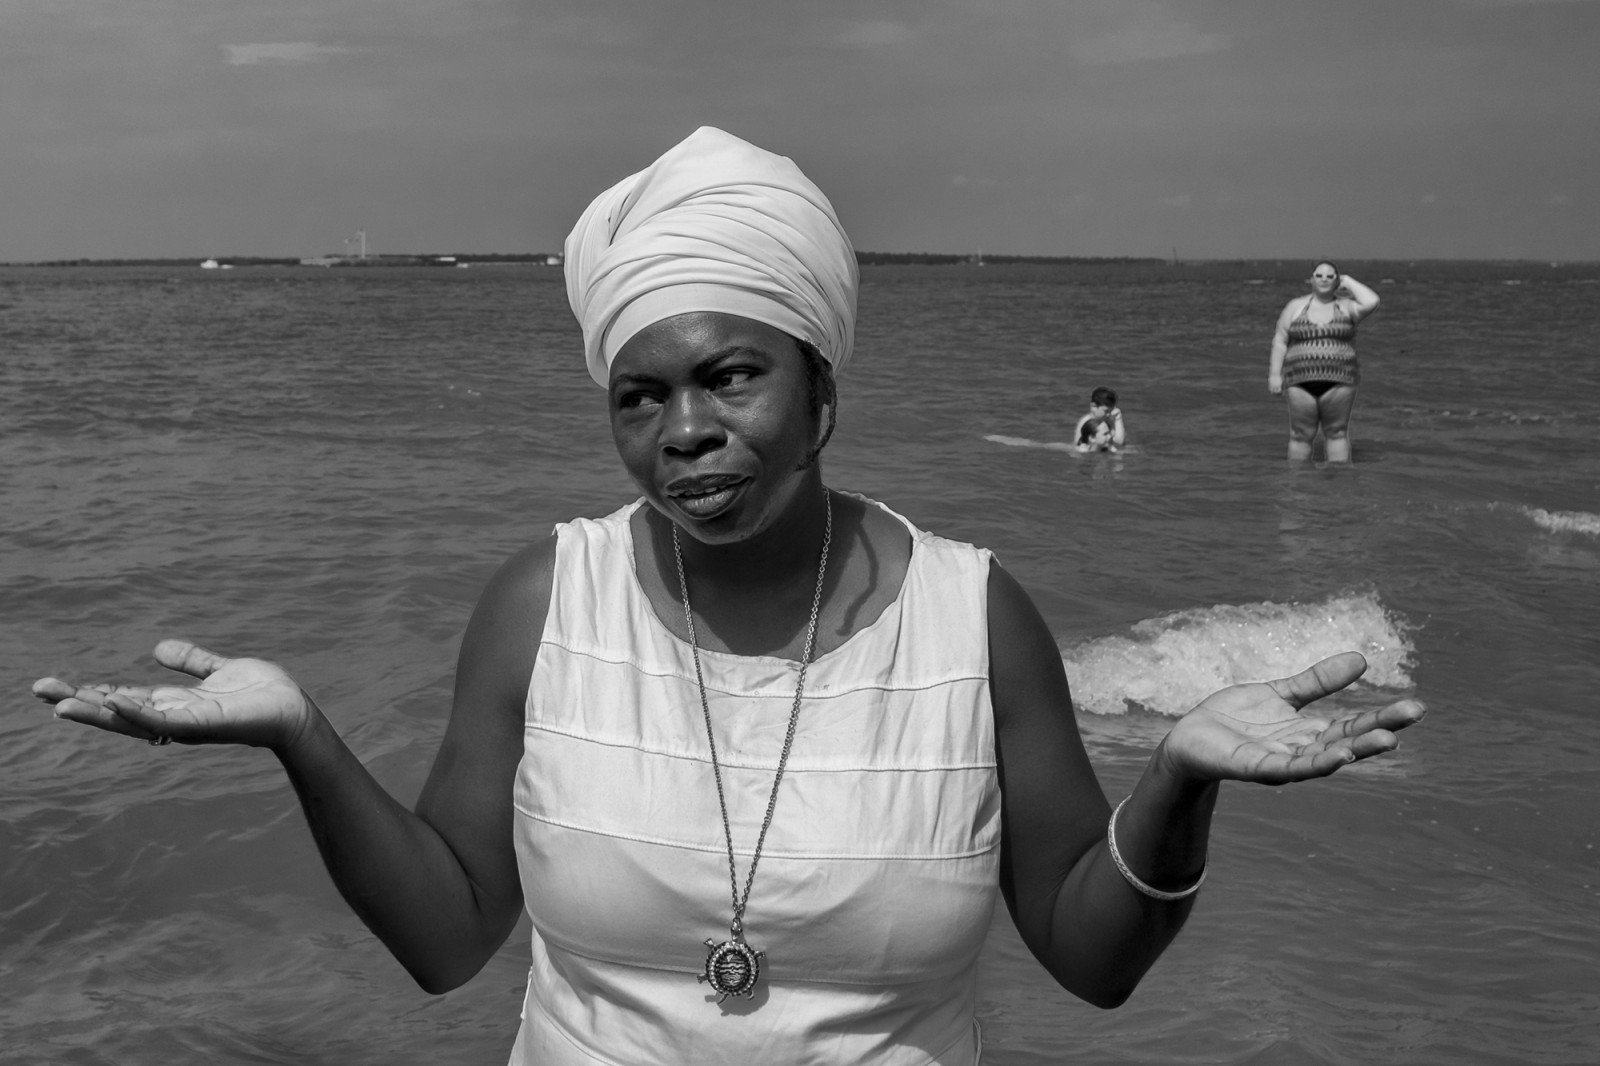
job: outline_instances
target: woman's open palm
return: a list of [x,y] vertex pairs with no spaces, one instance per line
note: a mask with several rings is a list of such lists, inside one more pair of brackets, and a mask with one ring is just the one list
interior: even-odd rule
[[1184,776],[1199,780],[1237,780],[1279,784],[1325,776],[1351,762],[1394,749],[1399,744],[1394,732],[1420,721],[1426,710],[1418,700],[1403,700],[1381,709],[1328,717],[1302,712],[1308,705],[1353,683],[1367,669],[1364,658],[1353,651],[1326,658],[1294,677],[1232,686],[1212,694],[1181,718],[1165,740],[1166,755]]
[[105,684],[77,686],[53,677],[41,679],[32,687],[35,694],[54,706],[56,716],[144,740],[167,736],[179,743],[234,743],[277,748],[293,740],[308,717],[309,701],[293,678],[278,665],[255,658],[228,659],[186,641],[165,640],[155,648],[155,657],[162,665],[200,679],[197,685],[134,686]]

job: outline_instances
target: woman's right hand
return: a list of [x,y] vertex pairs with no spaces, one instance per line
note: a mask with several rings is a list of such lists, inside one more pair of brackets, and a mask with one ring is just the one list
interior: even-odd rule
[[231,743],[281,749],[293,743],[303,732],[314,714],[320,713],[293,678],[279,666],[261,659],[228,659],[186,641],[166,640],[158,644],[153,655],[163,665],[201,680],[193,687],[173,685],[148,687],[102,684],[81,687],[50,676],[33,684],[34,694],[54,706],[56,716],[116,733],[147,740],[166,737],[183,744]]
[[1274,395],[1278,395],[1282,393],[1283,387],[1281,373],[1269,373],[1268,384],[1269,392]]

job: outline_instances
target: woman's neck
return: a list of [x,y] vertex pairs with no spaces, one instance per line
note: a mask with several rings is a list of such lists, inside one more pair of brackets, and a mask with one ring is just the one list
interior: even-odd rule
[[[797,488],[792,499],[767,527],[749,538],[726,544],[706,544],[680,530],[676,536],[690,587],[703,589],[708,596],[778,592],[798,583],[814,587],[827,518],[825,500],[828,491],[822,482],[819,469],[814,466]],[[675,570],[672,545],[673,525],[666,517],[655,512],[648,517],[658,553]]]
[[[674,616],[668,626],[678,632],[677,614],[682,611],[676,554],[681,556],[689,600],[696,620],[697,640],[701,645],[742,654],[773,654],[795,659],[803,655],[811,608],[818,586],[822,547],[827,523],[824,488],[818,475],[812,474],[779,516],[755,536],[730,544],[705,544],[679,530],[677,536],[678,552],[674,553],[672,522],[656,512],[645,516],[653,547],[652,557],[666,601],[659,601],[658,617]],[[829,585],[836,584],[835,553],[830,550]]]

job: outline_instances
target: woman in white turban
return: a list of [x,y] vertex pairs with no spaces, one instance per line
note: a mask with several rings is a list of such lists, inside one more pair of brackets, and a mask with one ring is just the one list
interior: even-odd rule
[[594,200],[567,242],[567,285],[593,379],[606,389],[616,448],[643,496],[603,519],[567,522],[508,561],[486,588],[463,640],[450,725],[414,813],[395,803],[356,760],[309,696],[278,666],[166,641],[157,659],[200,680],[194,687],[77,686],[51,678],[34,687],[64,717],[153,742],[258,744],[273,749],[289,772],[332,877],[360,916],[427,990],[441,992],[468,980],[504,941],[524,908],[532,920],[532,966],[513,1064],[977,1063],[982,1045],[974,1013],[977,956],[995,903],[1002,899],[1032,952],[1067,990],[1104,1007],[1122,1002],[1183,924],[1204,877],[1210,817],[1222,779],[1280,783],[1327,775],[1350,761],[1388,751],[1423,709],[1411,701],[1329,722],[1302,709],[1360,676],[1362,658],[1347,652],[1291,678],[1223,689],[1176,722],[1131,794],[1112,809],[1085,758],[1057,645],[1025,593],[987,552],[922,531],[881,504],[825,486],[820,459],[838,405],[834,381],[852,356],[857,275],[853,251],[828,201],[789,160],[705,128]]

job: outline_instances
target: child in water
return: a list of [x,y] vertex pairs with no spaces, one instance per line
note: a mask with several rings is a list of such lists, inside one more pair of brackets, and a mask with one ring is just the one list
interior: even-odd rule
[[1075,448],[1080,452],[1107,451],[1113,452],[1117,450],[1113,443],[1111,426],[1107,422],[1086,418],[1081,421]]
[[1126,434],[1122,413],[1118,407],[1116,393],[1111,389],[1100,387],[1093,390],[1089,412],[1080,418],[1075,429],[1075,447],[1079,452],[1100,451],[1117,451],[1125,442]]

